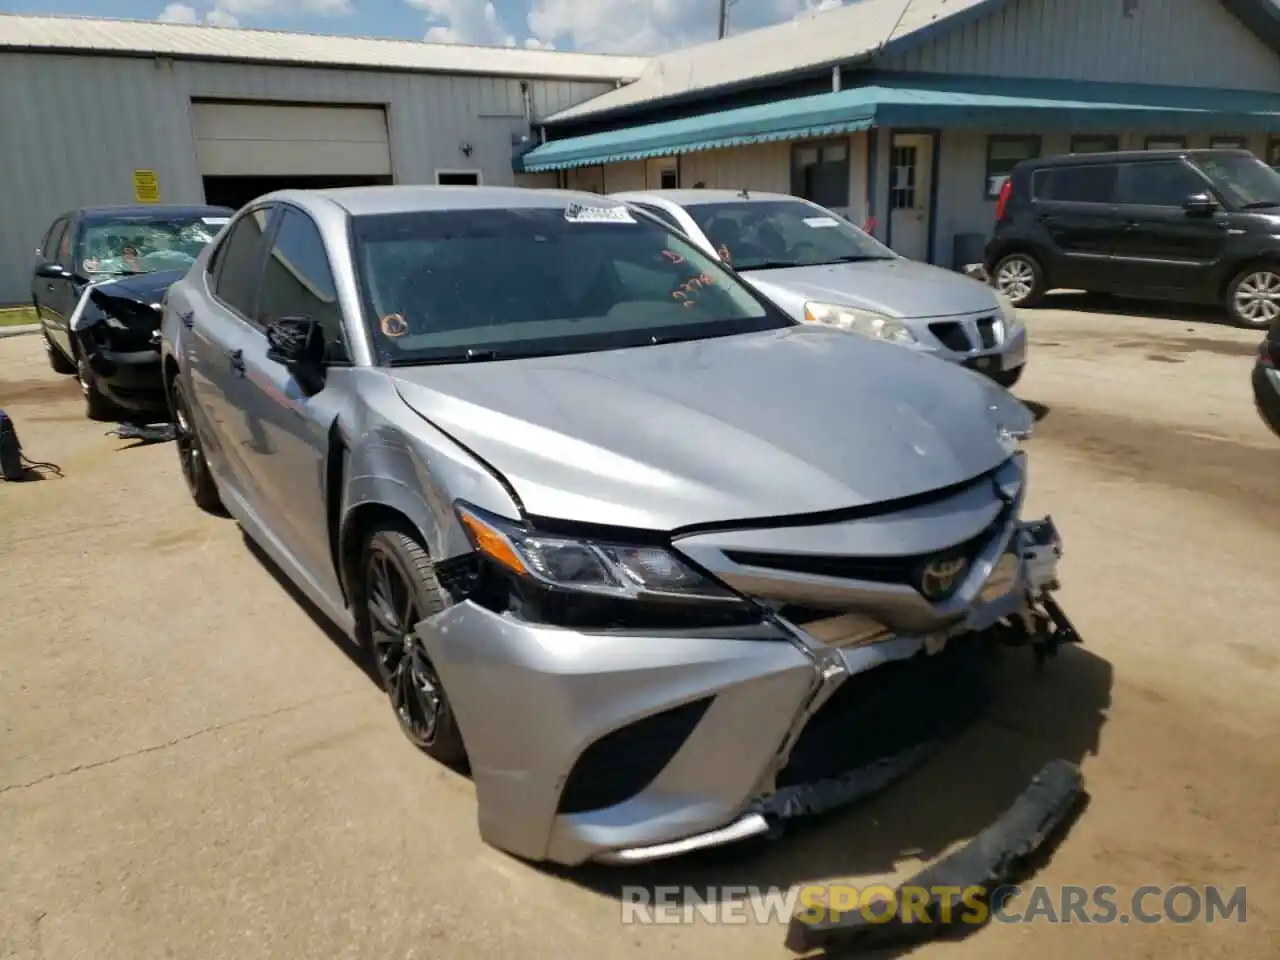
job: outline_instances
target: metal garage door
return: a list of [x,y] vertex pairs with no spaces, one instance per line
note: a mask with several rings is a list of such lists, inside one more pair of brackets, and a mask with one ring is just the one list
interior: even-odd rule
[[200,175],[254,177],[285,176],[389,176],[392,172],[386,118],[382,107],[314,106],[195,102],[192,110]]

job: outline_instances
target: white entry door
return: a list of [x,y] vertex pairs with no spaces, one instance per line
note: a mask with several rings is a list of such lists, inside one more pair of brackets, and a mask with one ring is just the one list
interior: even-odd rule
[[932,173],[933,136],[929,134],[895,134],[891,139],[889,191],[890,229],[890,247],[907,258],[923,261],[927,259],[930,226],[929,219]]

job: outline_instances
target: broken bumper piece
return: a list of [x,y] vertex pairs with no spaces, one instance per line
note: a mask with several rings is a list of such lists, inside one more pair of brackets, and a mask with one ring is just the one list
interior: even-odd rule
[[1018,879],[1031,857],[1076,813],[1084,796],[1083,777],[1078,767],[1065,760],[1055,760],[1046,765],[1010,809],[961,849],[935,863],[907,881],[895,893],[892,899],[860,904],[842,913],[827,910],[818,915],[798,915],[792,918],[786,941],[787,948],[798,955],[832,947],[841,949],[880,949],[900,943],[919,941],[965,919],[967,908],[961,909],[956,892],[981,888],[987,901],[999,887]]

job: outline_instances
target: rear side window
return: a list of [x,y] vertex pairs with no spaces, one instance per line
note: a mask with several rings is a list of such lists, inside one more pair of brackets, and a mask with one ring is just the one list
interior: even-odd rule
[[309,217],[297,210],[284,207],[264,273],[258,307],[259,318],[264,324],[285,317],[307,317],[319,322],[324,331],[330,360],[337,361],[349,360],[342,325],[342,316],[332,272],[321,235]]
[[1176,160],[1121,165],[1118,174],[1116,188],[1116,202],[1123,204],[1181,207],[1190,194],[1209,192],[1209,187],[1205,180],[1187,165]]
[[270,223],[271,208],[260,208],[249,213],[236,222],[216,253],[217,261],[214,266],[213,291],[219,299],[248,319],[254,320],[257,294],[267,231]]
[[1033,180],[1033,195],[1037,201],[1084,203],[1111,203],[1117,176],[1117,169],[1114,165],[1098,164],[1099,165],[1065,166],[1036,171]]

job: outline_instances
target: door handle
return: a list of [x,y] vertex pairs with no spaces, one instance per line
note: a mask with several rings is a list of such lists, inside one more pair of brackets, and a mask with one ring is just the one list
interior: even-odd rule
[[236,349],[227,352],[227,357],[231,368],[242,375],[245,371],[245,366],[242,349]]
[[191,329],[194,325],[194,312],[189,310],[180,312],[178,314],[179,319],[186,328]]
[[46,288],[48,292],[54,292],[55,288],[54,283],[50,282],[46,284]]

